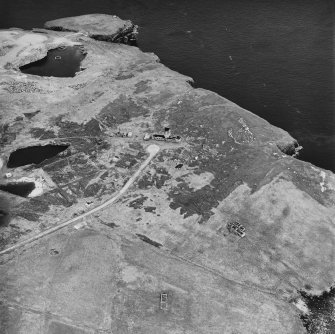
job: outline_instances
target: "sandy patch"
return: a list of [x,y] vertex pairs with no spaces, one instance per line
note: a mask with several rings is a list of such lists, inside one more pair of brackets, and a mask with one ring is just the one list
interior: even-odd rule
[[210,185],[211,181],[215,178],[213,174],[209,172],[205,172],[198,175],[196,174],[192,174],[188,175],[184,178],[188,185],[195,190],[198,190],[206,186],[206,185]]

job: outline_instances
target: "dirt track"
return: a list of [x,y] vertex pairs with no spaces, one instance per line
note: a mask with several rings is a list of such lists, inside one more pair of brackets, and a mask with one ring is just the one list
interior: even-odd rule
[[141,164],[139,168],[130,178],[120,191],[110,199],[102,204],[82,214],[64,222],[62,224],[58,225],[30,238],[18,243],[13,246],[6,249],[0,252],[0,255],[10,252],[16,249],[41,238],[69,225],[70,224],[75,222],[96,212],[110,205],[115,202],[118,198],[124,194],[133,183],[154,157],[160,150],[159,146],[152,144],[147,147],[147,152],[149,153],[149,157]]

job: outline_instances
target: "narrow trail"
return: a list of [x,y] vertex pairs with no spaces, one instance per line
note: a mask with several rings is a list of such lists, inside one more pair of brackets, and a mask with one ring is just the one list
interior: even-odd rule
[[120,197],[124,194],[133,183],[147,166],[158,152],[159,152],[160,148],[158,145],[152,144],[147,147],[147,152],[149,153],[149,157],[143,162],[139,168],[130,178],[120,191],[110,199],[104,203],[82,214],[64,222],[54,227],[48,229],[43,232],[16,244],[8,248],[1,251],[0,256],[15,250],[16,249],[26,245],[43,237],[59,230],[75,222],[96,212],[110,205],[116,201]]
[[[138,170],[134,173],[120,191],[110,199],[104,203],[78,216],[64,222],[39,234],[14,245],[0,252],[0,256],[6,253],[8,253],[18,248],[26,245],[41,238],[59,230],[65,227],[102,209],[112,204],[126,192],[159,151],[160,147],[154,144],[148,146],[147,149],[149,156],[141,165]],[[227,277],[218,270],[193,261],[174,253],[169,249],[159,250],[155,249],[154,251],[168,258],[182,262],[187,265],[195,266],[201,269],[225,280],[232,284],[253,290],[278,298],[275,292],[268,289],[263,289],[256,285],[242,282],[236,281]]]
[[[249,289],[254,291],[255,290],[261,293],[271,296],[271,297],[282,301],[285,300],[278,296],[277,292],[270,289],[264,288],[258,285],[251,282],[250,283],[236,280],[228,277],[218,269],[213,268],[204,264],[188,259],[183,256],[178,254],[171,249],[164,246],[161,248],[154,247],[151,247],[151,251],[162,256],[171,260],[180,262],[188,266],[198,267],[204,271],[222,279],[234,285]],[[121,226],[121,232],[114,232],[121,236],[126,236],[122,233],[129,233],[134,236],[133,232]],[[102,225],[106,227],[106,223],[99,219],[98,218],[97,223]]]

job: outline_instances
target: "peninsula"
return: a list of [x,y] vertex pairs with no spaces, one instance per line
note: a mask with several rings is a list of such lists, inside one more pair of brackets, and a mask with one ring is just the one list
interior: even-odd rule
[[[294,158],[300,145],[288,133],[213,92],[192,86],[193,79],[163,66],[155,54],[143,52],[133,45],[137,34],[137,26],[115,16],[92,14],[46,22],[45,27],[27,31],[15,28],[0,31],[0,101],[1,105],[0,208],[0,332],[34,334],[74,333],[79,334],[126,333],[211,334],[297,334],[308,333],[301,319],[311,313],[300,293],[319,295],[333,286],[335,275],[334,247],[335,223],[335,177],[333,173]],[[76,68],[72,76],[63,71],[69,62]],[[32,67],[39,70],[39,75],[31,74]]]

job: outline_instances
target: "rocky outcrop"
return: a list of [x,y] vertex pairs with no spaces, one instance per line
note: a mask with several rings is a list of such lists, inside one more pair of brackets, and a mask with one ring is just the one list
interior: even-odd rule
[[299,155],[299,151],[302,149],[302,145],[301,147],[295,139],[293,142],[289,143],[285,143],[281,142],[277,143],[277,147],[281,150],[279,151],[283,152],[283,153],[294,157]]
[[[126,45],[105,43],[92,39],[89,34],[109,36],[112,31],[104,32],[109,19],[91,22],[97,15],[56,21],[47,27],[60,26],[65,30],[86,31],[87,35],[51,30],[30,32],[19,30],[0,31],[0,40],[6,45],[0,57],[1,144],[0,185],[24,178],[40,182],[40,196],[24,198],[0,191],[0,212],[5,222],[0,228],[1,251],[59,225],[107,201],[123,187],[147,157],[147,145],[154,143],[160,146],[160,151],[129,190],[114,204],[84,218],[79,224],[71,225],[32,244],[1,255],[0,275],[2,308],[0,322],[26,333],[38,333],[47,328],[48,334],[57,332],[174,333],[220,333],[274,333],[291,334],[306,333],[300,318],[301,312],[300,290],[317,295],[333,286],[335,273],[334,255],[335,177],[332,173],[291,157],[298,144],[288,133],[215,93],[190,86],[190,78],[169,69],[159,62],[157,56]],[[22,74],[17,66],[44,57],[47,50],[60,45],[82,45],[88,53],[82,63],[84,70],[69,78],[42,77]],[[53,144],[69,146],[66,150],[40,163],[11,168],[7,165],[10,154],[23,147]],[[181,136],[181,142],[143,140],[145,134],[164,134],[165,127],[171,128],[171,136]],[[229,232],[228,225],[237,220],[245,229],[245,238]],[[160,296],[163,292],[168,294],[167,308],[160,309]]]
[[118,17],[104,14],[90,14],[86,15],[65,18],[49,21],[44,24],[44,28],[59,31],[67,31],[78,32],[89,35],[88,36],[97,40],[120,43],[126,43],[137,40],[136,39],[138,27],[128,20],[127,21],[123,20]]

